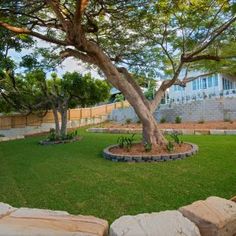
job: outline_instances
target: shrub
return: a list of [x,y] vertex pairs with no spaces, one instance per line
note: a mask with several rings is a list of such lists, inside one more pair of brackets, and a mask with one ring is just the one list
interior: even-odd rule
[[170,134],[170,136],[176,144],[177,144],[181,145],[183,142],[180,138],[178,133],[177,132],[173,132],[175,133]]
[[176,116],[175,121],[175,123],[181,123],[182,122],[182,118],[180,116]]
[[150,152],[152,149],[152,144],[150,143],[145,143],[144,146],[145,152]]
[[174,148],[174,146],[173,142],[169,141],[166,147],[168,151],[169,152],[173,152]]
[[160,123],[166,123],[166,120],[163,116],[160,120]]
[[78,130],[76,130],[74,131],[69,133],[64,137],[64,141],[66,139],[67,140],[71,140],[78,136]]
[[226,118],[225,117],[224,122],[231,122],[231,119],[230,118]]
[[132,121],[132,119],[128,118],[126,120],[126,124],[130,124]]
[[136,123],[139,124],[141,124],[141,120],[139,118]]
[[5,135],[4,134],[0,134],[0,137],[5,137]]
[[203,120],[198,121],[199,124],[204,124],[206,122]]
[[56,134],[55,129],[51,128],[49,132],[49,134],[47,138],[49,141],[55,141],[59,140],[59,138]]
[[118,146],[121,148],[126,148],[128,152],[129,150],[130,152],[130,150],[133,145],[134,139],[135,134],[134,134],[130,137],[126,137],[122,136],[117,139]]

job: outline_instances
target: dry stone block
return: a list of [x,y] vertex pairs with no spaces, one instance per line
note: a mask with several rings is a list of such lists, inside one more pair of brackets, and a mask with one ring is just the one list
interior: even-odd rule
[[15,210],[17,209],[15,208],[14,208],[11,206],[7,204],[1,203],[0,201],[0,219],[5,216],[8,215]]
[[11,213],[6,215],[0,219],[0,236],[106,236],[108,233],[108,222],[104,220],[91,216],[80,216],[82,215],[75,216],[63,211],[54,211],[37,209],[21,208],[17,209]]
[[210,197],[203,201],[197,201],[191,204],[192,205],[185,206],[179,209],[182,214],[196,224],[200,230],[202,236],[231,236],[236,235],[236,203],[232,201],[217,197]]
[[214,129],[210,130],[210,134],[213,135],[224,135],[225,134],[225,130],[221,130]]
[[236,130],[225,130],[225,134],[228,135],[236,135]]
[[194,133],[197,135],[209,135],[210,134],[210,130],[206,130],[202,129],[202,131],[200,128],[199,130],[195,130]]
[[190,129],[182,129],[183,136],[184,135],[193,135],[194,134],[194,130]]
[[134,216],[123,216],[113,222],[110,228],[110,232],[109,236],[181,236],[185,235],[192,236],[200,236],[200,232],[196,225],[183,216],[180,212],[176,211],[163,211],[165,212],[146,214],[142,214]]

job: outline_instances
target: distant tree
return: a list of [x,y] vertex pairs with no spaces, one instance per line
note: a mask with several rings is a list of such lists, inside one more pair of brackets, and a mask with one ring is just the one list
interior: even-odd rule
[[[36,70],[26,73],[26,76],[13,76],[6,73],[4,78],[0,79],[0,85],[1,87],[0,92],[4,101],[5,106],[9,111],[9,105],[13,110],[25,113],[35,113],[42,116],[46,114],[49,109],[52,109],[54,117],[56,134],[59,137],[65,137],[67,133],[67,123],[68,119],[67,114],[69,108],[74,108],[77,106],[83,107],[93,105],[105,100],[109,97],[109,87],[105,81],[92,78],[90,74],[82,75],[76,72],[72,73],[67,73],[63,75],[63,78],[59,78],[56,73],[52,73],[50,78],[46,78],[46,74],[41,70]],[[61,119],[61,125],[59,124]]]

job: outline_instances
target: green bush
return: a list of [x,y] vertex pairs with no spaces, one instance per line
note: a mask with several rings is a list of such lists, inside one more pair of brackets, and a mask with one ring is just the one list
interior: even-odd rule
[[166,120],[163,116],[160,120],[160,123],[166,123]]
[[60,139],[61,138],[57,136],[56,133],[55,129],[51,128],[49,132],[49,134],[47,138],[49,141],[56,141]]
[[150,152],[152,149],[152,144],[150,143],[145,143],[144,146],[145,152]]
[[123,137],[125,136],[118,137],[117,142],[119,147],[122,148],[126,148],[128,152],[129,150],[130,152],[131,147],[133,146],[134,138],[135,134],[134,134],[130,137]]
[[0,137],[5,137],[5,135],[4,134],[0,134]]
[[197,123],[202,124],[206,123],[205,122],[204,120],[201,120]]
[[170,134],[170,136],[176,144],[177,144],[181,145],[183,142],[180,138],[178,133],[176,132],[174,132]]
[[174,146],[173,142],[169,141],[166,147],[168,151],[169,152],[173,152],[174,150]]
[[180,116],[176,116],[175,121],[175,123],[181,123],[182,122],[182,118]]
[[132,121],[132,119],[128,118],[126,120],[126,124],[130,124]]

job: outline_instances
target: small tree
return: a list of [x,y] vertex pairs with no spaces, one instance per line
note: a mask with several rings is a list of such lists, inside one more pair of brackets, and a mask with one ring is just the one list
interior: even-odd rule
[[[51,79],[47,80],[44,78],[40,82],[40,90],[44,93],[50,104],[53,112],[55,123],[56,133],[59,137],[63,137],[67,134],[68,108],[74,108],[77,106],[83,107],[90,106],[105,100],[109,97],[109,87],[106,82],[92,78],[90,74],[82,75],[76,72],[71,73],[67,72],[67,73],[63,75],[63,78],[58,78],[56,74],[52,72]],[[60,126],[58,114],[59,112],[61,119],[61,126]]]

